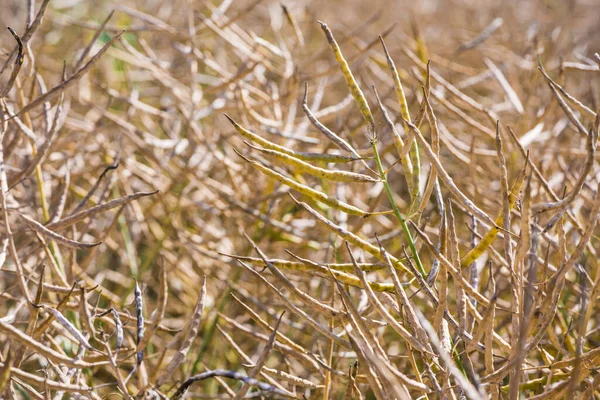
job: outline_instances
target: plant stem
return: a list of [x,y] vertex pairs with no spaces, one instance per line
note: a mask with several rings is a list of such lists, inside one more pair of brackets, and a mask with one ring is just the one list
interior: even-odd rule
[[375,138],[372,142],[372,146],[378,171],[394,213],[400,223],[405,234],[411,250],[412,255],[419,271],[425,278],[427,274],[421,262],[411,233],[406,220],[401,213],[394,199],[393,193],[389,185],[385,171],[381,162],[381,159],[377,147],[377,141]]

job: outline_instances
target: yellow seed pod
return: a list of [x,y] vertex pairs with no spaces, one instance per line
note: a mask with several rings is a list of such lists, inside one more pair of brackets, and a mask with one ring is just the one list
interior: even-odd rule
[[318,21],[327,38],[328,42],[334,53],[336,60],[339,64],[347,85],[359,108],[365,120],[371,129],[374,130],[375,126],[374,118],[372,114],[367,101],[362,91],[358,85],[351,71],[347,62],[343,56],[339,46],[333,36],[332,32],[326,24],[320,21]]
[[[489,247],[497,235],[499,231],[498,227],[503,225],[503,214],[501,212],[495,221],[496,226],[491,228],[484,236],[479,243],[464,256],[461,261],[461,266],[466,267],[479,258]],[[526,175],[526,168],[525,166],[512,186],[509,195],[509,207],[511,211],[518,200],[518,195],[522,188]]]
[[[312,215],[315,219],[323,224],[331,232],[335,234],[344,240],[370,254],[379,259],[383,259],[379,248],[366,241],[359,236],[337,225],[317,212],[304,202],[300,202],[290,195],[294,201]],[[394,268],[400,271],[412,274],[410,270],[397,258],[389,255],[391,261]]]
[[[411,170],[410,171],[409,188],[412,202],[411,211],[413,211],[413,207],[417,206],[420,201],[420,159],[418,146],[416,142],[413,142],[410,151]],[[380,35],[380,39],[388,65],[391,72],[398,102],[399,103],[402,117],[406,121],[411,121],[410,114],[403,87],[398,71],[393,60],[390,55],[382,37]],[[400,154],[404,153],[403,144],[401,138],[395,138],[394,142],[399,153]],[[410,131],[408,125],[405,121],[404,126],[406,131]],[[407,163],[404,159],[403,166]]]
[[249,140],[262,146],[265,148],[280,152],[304,161],[315,161],[329,163],[345,163],[358,160],[361,158],[355,157],[351,157],[340,155],[317,153],[312,153],[298,152],[276,144],[269,141],[241,126],[226,114],[224,114],[234,127],[236,131]]
[[233,150],[241,157],[255,168],[264,174],[297,191],[333,208],[337,209],[351,215],[366,217],[383,213],[368,213],[358,208],[343,202],[326,194],[299,183],[261,164],[242,155],[237,150]]
[[[380,35],[380,41],[384,50],[385,55],[388,66],[391,72],[394,83],[397,98],[400,105],[401,114],[404,119],[408,121],[411,121],[408,107],[402,83],[398,72],[394,62],[389,53],[384,41]],[[405,128],[408,132],[408,127],[405,123]]]
[[365,183],[366,182],[373,183],[380,182],[380,180],[366,175],[347,171],[337,170],[331,170],[320,168],[286,154],[274,150],[259,148],[254,146],[250,146],[253,148],[284,163],[293,167],[298,171],[320,178],[331,181],[348,183],[357,182]]

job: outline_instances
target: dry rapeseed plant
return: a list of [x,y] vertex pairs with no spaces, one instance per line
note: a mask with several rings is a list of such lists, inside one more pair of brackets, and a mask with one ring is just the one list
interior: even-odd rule
[[11,27],[0,38],[0,199],[0,399],[113,398],[278,398],[337,399],[482,398],[587,399],[600,397],[600,340],[598,238],[600,198],[596,147],[600,122],[600,50],[596,44],[598,7],[591,3],[521,4],[500,9],[489,4],[432,2],[431,7],[417,5],[397,27],[392,9],[361,20],[364,2],[353,1],[306,7],[259,0],[244,2],[149,2],[140,7],[123,4],[112,10],[87,2],[58,3],[45,0],[12,3],[0,17]]

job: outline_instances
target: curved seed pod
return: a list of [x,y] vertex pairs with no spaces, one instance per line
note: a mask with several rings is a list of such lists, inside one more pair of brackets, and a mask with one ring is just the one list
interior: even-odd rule
[[[50,0],[43,0],[40,5],[37,13],[32,21],[33,14],[29,15],[27,23],[27,28],[24,33],[21,39],[23,44],[27,44],[39,27],[44,16]],[[9,54],[7,59],[4,64],[0,70],[0,76],[9,65],[12,60],[14,55],[17,50],[13,49],[13,51]],[[16,54],[20,55],[19,53]]]
[[473,39],[463,43],[457,48],[456,53],[457,54],[461,53],[468,50],[472,49],[480,45],[484,42],[498,29],[502,26],[504,22],[503,18],[497,17]]
[[48,229],[57,229],[66,227],[76,223],[88,217],[92,217],[98,213],[103,212],[138,199],[144,197],[156,194],[158,190],[151,192],[139,192],[116,199],[107,202],[75,213],[56,222],[51,223],[45,226]]
[[268,149],[277,151],[299,159],[305,161],[317,161],[329,163],[345,163],[355,161],[361,158],[330,154],[316,153],[311,153],[297,152],[271,142],[244,128],[226,114],[224,114],[226,117],[234,127],[236,131],[246,138]]
[[308,105],[308,82],[305,82],[305,90],[303,99],[302,106],[310,122],[323,134],[328,138],[335,144],[342,149],[347,151],[357,157],[360,157],[356,151],[352,147],[349,143],[332,131],[322,124],[311,111]]
[[382,213],[368,213],[358,208],[331,197],[324,193],[313,189],[305,185],[303,185],[283,175],[264,166],[258,162],[247,158],[234,149],[235,152],[242,158],[264,174],[297,191],[333,208],[337,209],[351,215],[355,215],[365,217],[372,215],[380,214]]
[[518,96],[516,92],[512,87],[500,69],[488,58],[484,58],[484,62],[502,88],[506,95],[508,100],[512,105],[515,110],[521,115],[523,115],[525,111],[523,105]]
[[584,166],[583,166],[575,184],[571,191],[567,196],[560,200],[549,203],[540,204],[533,206],[536,214],[553,210],[558,208],[560,210],[569,206],[573,202],[589,179],[588,176],[594,167],[597,144],[600,126],[600,112],[596,117],[596,118],[587,138],[587,154]]
[[109,308],[103,312],[94,316],[94,318],[99,318],[111,313],[113,317],[114,325],[115,323],[115,331],[117,343],[115,350],[117,354],[121,347],[124,339],[123,332],[123,325],[120,319],[119,314],[114,308]]
[[106,364],[107,362],[90,363],[75,358],[71,358],[65,355],[56,351],[49,347],[35,340],[30,336],[19,330],[11,325],[0,321],[0,332],[3,332],[16,341],[26,346],[30,350],[50,359],[54,362],[58,363],[62,363],[69,367],[82,368],[92,368],[96,366]]
[[347,85],[357,104],[362,114],[370,129],[374,132],[375,124],[374,119],[366,99],[362,91],[358,85],[339,47],[333,36],[333,33],[325,23],[318,21],[327,38],[328,42],[334,53],[337,62],[338,62]]
[[19,72],[24,61],[24,49],[23,43],[21,39],[11,27],[7,27],[10,33],[16,41],[18,46],[18,53],[16,58],[14,67],[10,77],[4,88],[0,92],[0,98],[5,97],[9,92],[13,86]]
[[250,147],[279,160],[284,163],[293,167],[298,171],[306,173],[316,177],[332,181],[349,183],[352,182],[373,183],[378,182],[381,180],[366,175],[347,171],[337,170],[332,170],[316,167],[306,162],[280,152],[273,150],[265,149],[250,145]]
[[[400,105],[400,110],[402,115],[405,120],[410,121],[410,115],[404,91],[402,83],[398,72],[394,62],[390,55],[383,39],[383,37],[379,36],[380,41],[383,48],[388,66],[392,74],[395,89],[398,101]],[[408,130],[407,126],[404,127]]]
[[79,249],[86,249],[100,245],[103,242],[91,243],[84,243],[69,239],[50,230],[43,225],[36,221],[30,218],[23,214],[18,215],[25,221],[28,226],[37,232],[42,234],[50,239],[69,247]]
[[293,28],[298,44],[300,47],[304,47],[305,43],[303,35],[299,26],[296,20],[293,15],[289,10],[284,4],[281,4],[281,7],[285,15],[287,20]]
[[[38,324],[34,331],[32,335],[34,339],[38,339],[49,327],[53,320],[53,316],[49,316],[45,320]],[[60,301],[56,307],[56,310],[61,311],[65,308],[71,295],[75,288],[77,282],[74,282],[71,288],[67,293],[64,298]]]
[[17,116],[21,115],[29,111],[43,103],[54,98],[74,84],[89,71],[115,42],[120,38],[124,31],[121,31],[113,36],[89,61],[66,80],[61,83],[29,103],[15,114]]
[[35,307],[43,309],[50,312],[54,317],[67,331],[73,335],[82,346],[89,350],[96,351],[89,343],[87,339],[70,321],[66,319],[62,313],[52,307],[44,305],[34,305]]

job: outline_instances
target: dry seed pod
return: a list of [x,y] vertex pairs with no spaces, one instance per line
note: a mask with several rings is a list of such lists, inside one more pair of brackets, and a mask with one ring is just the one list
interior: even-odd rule
[[57,86],[43,94],[19,110],[19,112],[14,116],[18,116],[30,111],[41,104],[54,98],[62,93],[68,88],[73,85],[91,69],[99,60],[102,56],[112,45],[115,42],[120,38],[124,31],[121,31],[112,37],[88,62],[66,80],[62,82]]
[[93,318],[89,310],[86,298],[87,292],[85,287],[85,283],[82,282],[80,288],[80,301],[79,308],[81,323],[84,328],[94,337]]
[[10,77],[8,81],[4,87],[0,92],[0,98],[6,97],[12,88],[14,84],[18,74],[24,61],[24,48],[23,43],[21,39],[11,27],[7,27],[10,33],[16,41],[18,46],[18,53],[16,58],[14,67]]
[[6,386],[10,381],[11,377],[12,358],[12,354],[9,346],[7,358],[3,360],[3,364],[0,368],[0,394],[3,393]]
[[180,386],[170,400],[177,400],[181,399],[193,383],[214,377],[225,377],[242,381],[246,384],[257,387],[263,391],[271,392],[283,396],[288,396],[285,392],[272,386],[248,377],[242,374],[236,372],[225,370],[215,370],[202,373],[189,378]]
[[86,218],[91,218],[97,214],[131,202],[138,199],[158,193],[158,190],[151,192],[141,192],[135,193],[94,206],[84,210],[79,211],[56,222],[52,222],[45,226],[47,229],[56,230],[72,225]]
[[[355,272],[361,280],[366,293],[377,311],[392,328],[408,343],[413,347],[421,352],[433,354],[430,350],[423,346],[421,342],[399,323],[395,319],[377,297],[369,285],[368,286],[365,272],[360,269],[356,263],[355,266]],[[351,260],[355,263],[356,261],[347,242],[345,242]],[[390,262],[390,269],[393,269]],[[388,263],[390,259],[386,257]]]
[[[97,365],[101,365],[105,362],[91,363],[74,358],[71,358],[65,355],[61,352],[56,351],[34,339],[11,325],[0,321],[0,331],[5,333],[16,341],[24,345],[31,350],[55,362],[62,363],[69,367],[78,368],[92,368]],[[99,351],[92,348],[90,349],[97,352]]]
[[25,222],[28,226],[37,232],[51,239],[68,247],[79,249],[86,249],[100,245],[103,242],[91,243],[84,243],[69,239],[61,235],[54,232],[47,228],[43,225],[36,221],[23,214],[18,214]]
[[297,40],[300,47],[304,47],[305,43],[303,35],[299,26],[296,20],[293,15],[289,10],[284,4],[281,4],[282,9],[285,15],[288,22],[289,22],[293,29]]
[[412,184],[413,186],[413,167],[412,162],[409,156],[407,147],[396,128],[391,116],[386,108],[383,104],[374,85],[373,90],[377,99],[380,110],[389,129],[392,131],[394,144],[399,155],[409,189],[411,194],[413,191]]
[[315,127],[335,144],[342,149],[351,153],[356,157],[360,157],[351,145],[328,128],[319,121],[315,116],[310,109],[308,105],[308,82],[305,82],[305,90],[303,99],[302,106],[309,120]]
[[124,339],[123,332],[123,325],[118,313],[114,308],[111,308],[99,314],[95,315],[95,318],[99,318],[111,313],[113,317],[113,320],[115,324],[115,333],[117,338],[117,342],[115,350],[117,354],[121,347]]
[[66,319],[62,313],[52,307],[44,305],[39,305],[35,307],[41,308],[51,313],[58,322],[70,333],[75,337],[80,344],[84,347],[89,350],[96,351],[89,343],[87,339],[70,321]]
[[[251,371],[249,372],[248,377],[253,380],[260,372],[267,360],[276,340],[279,327],[280,323],[285,311],[283,311],[280,316],[273,330],[273,331],[269,337],[268,341]],[[233,399],[234,400],[242,400],[250,388],[250,383],[244,382],[244,383]]]
[[111,308],[111,313],[112,313],[116,329],[117,339],[117,344],[115,349],[117,353],[118,352],[122,346],[123,340],[124,339],[123,332],[123,325],[119,317],[119,315],[117,311],[113,308]]
[[[309,271],[320,270],[320,265],[309,260],[302,259],[295,257],[301,261],[292,261],[280,259],[267,259],[267,261],[279,269],[287,269],[297,271]],[[265,262],[261,258],[245,256],[234,255],[223,253],[218,253],[224,256],[230,257],[244,261],[255,266],[265,266]],[[354,271],[354,265],[351,263],[324,263],[323,266],[334,271],[349,272]],[[386,264],[382,263],[359,263],[358,264],[361,269],[366,272],[378,271],[386,268]]]
[[[144,328],[143,305],[143,301],[142,292],[136,279],[134,292],[136,309],[136,329],[136,345],[140,343],[144,335]],[[137,364],[138,366],[142,363],[143,359],[143,348],[137,352]]]
[[203,276],[200,291],[194,311],[191,318],[191,322],[184,340],[181,346],[173,357],[170,362],[164,370],[158,381],[159,386],[168,379],[185,359],[199,331],[205,304],[206,296],[206,276]]

